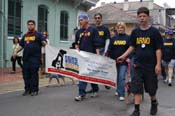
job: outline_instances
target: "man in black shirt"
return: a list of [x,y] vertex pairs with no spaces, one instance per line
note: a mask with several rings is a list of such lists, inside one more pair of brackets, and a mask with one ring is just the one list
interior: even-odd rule
[[[96,27],[92,26],[89,25],[89,19],[87,14],[80,14],[78,18],[79,19],[79,23],[81,28],[76,32],[75,39],[75,48],[80,51],[81,49],[81,51],[85,51],[87,52],[99,54],[99,48],[98,50],[99,43],[98,41],[99,37],[98,32]],[[81,81],[79,81],[79,94],[76,98],[75,96],[75,101],[82,101],[86,96],[87,91],[86,93],[87,82]],[[94,88],[94,85],[92,89],[94,94],[97,90],[96,91],[93,89],[99,89],[98,88],[97,84],[96,86],[95,84],[96,88]]]
[[135,109],[131,116],[140,116],[140,102],[141,96],[143,92],[143,88],[144,86],[146,92],[149,93],[151,100],[151,105],[150,114],[152,115],[156,115],[158,108],[158,104],[156,96],[156,92],[158,87],[158,84],[157,75],[159,75],[161,71],[161,57],[162,53],[161,51],[163,44],[161,36],[158,30],[150,25],[149,24],[149,12],[148,8],[144,7],[138,8],[137,15],[139,23],[139,28],[134,29],[132,32],[130,39],[130,46],[126,52],[116,60],[119,62],[123,62],[128,55],[135,50],[135,58],[134,63],[135,67],[134,72],[134,76],[132,79],[131,86],[131,90],[133,94],[134,92],[134,97]]

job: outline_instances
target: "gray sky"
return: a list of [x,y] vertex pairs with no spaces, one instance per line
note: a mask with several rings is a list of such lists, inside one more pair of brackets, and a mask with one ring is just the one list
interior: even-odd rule
[[[159,4],[157,5],[163,6],[164,3],[167,3],[170,7],[175,8],[175,0],[154,0],[154,3]],[[125,0],[100,0],[97,4],[97,6],[100,6],[101,2],[105,2],[108,3],[116,1],[117,2],[122,2]],[[127,0],[130,1],[141,1],[139,0]],[[145,1],[149,1],[147,0],[142,0]]]

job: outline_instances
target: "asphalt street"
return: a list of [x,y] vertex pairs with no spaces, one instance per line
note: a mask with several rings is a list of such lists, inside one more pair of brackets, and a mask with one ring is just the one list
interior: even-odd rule
[[[19,91],[2,94],[0,94],[0,116],[128,116],[132,113],[133,109],[133,104],[126,105],[125,102],[120,102],[114,94],[115,90],[113,89],[107,90],[103,87],[105,86],[100,86],[100,90],[99,95],[97,98],[90,98],[90,94],[86,97],[88,98],[81,102],[76,102],[75,103],[74,98],[77,94],[77,85],[73,85],[69,84],[65,86],[40,87],[40,91],[38,96],[22,96],[23,91]],[[175,116],[175,84],[171,87],[169,87],[160,80],[159,83],[159,88],[157,96],[158,96],[159,102],[159,111],[157,115],[158,116]],[[149,116],[150,104],[149,96],[145,93],[145,99],[141,106],[141,116]],[[132,102],[132,97],[131,95],[130,101]],[[87,88],[90,89],[90,87]]]

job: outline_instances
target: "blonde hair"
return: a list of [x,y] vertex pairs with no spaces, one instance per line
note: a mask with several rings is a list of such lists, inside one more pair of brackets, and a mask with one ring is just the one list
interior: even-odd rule
[[120,26],[124,28],[125,31],[126,29],[126,24],[123,22],[118,22],[116,26],[117,30]]

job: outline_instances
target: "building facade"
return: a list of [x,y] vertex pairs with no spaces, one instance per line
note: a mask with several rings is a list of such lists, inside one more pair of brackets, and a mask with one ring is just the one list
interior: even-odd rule
[[127,0],[125,2],[119,3],[113,3],[114,5],[115,6],[120,9],[126,12],[127,13],[129,13],[136,16],[137,14],[137,10],[138,8],[143,6],[148,8],[150,11],[151,20],[151,24],[156,27],[163,33],[166,29],[170,28],[174,25],[173,23],[175,20],[172,15],[175,15],[174,9],[168,8],[164,6],[165,7],[160,6],[156,4],[155,4],[153,0],[137,1],[132,1],[134,2]]
[[36,21],[36,27],[39,32],[48,31],[49,35],[48,37],[50,44],[54,46],[68,48],[74,40],[72,35],[74,34],[74,31],[78,25],[77,17],[79,13],[84,12],[88,10],[98,2],[98,0],[0,0],[0,67],[7,67],[11,65],[10,58],[12,54],[12,40],[14,36],[23,37],[21,36],[27,32],[27,21],[31,19]]

